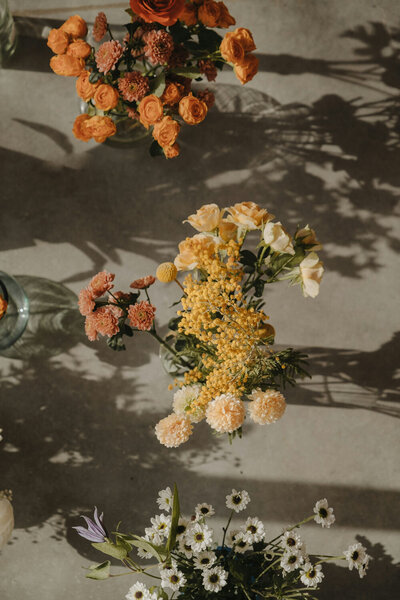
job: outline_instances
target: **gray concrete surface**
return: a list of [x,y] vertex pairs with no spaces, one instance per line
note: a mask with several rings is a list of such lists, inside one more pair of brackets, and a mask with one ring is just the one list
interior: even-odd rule
[[[100,583],[85,580],[81,568],[101,558],[71,531],[80,513],[89,513],[95,503],[104,510],[109,524],[123,518],[125,526],[140,532],[155,509],[155,492],[176,480],[188,512],[197,501],[210,500],[223,514],[224,496],[234,486],[245,487],[252,496],[251,513],[265,520],[271,534],[308,513],[317,499],[326,496],[335,508],[337,523],[329,532],[310,526],[305,533],[311,551],[339,552],[360,534],[375,560],[365,580],[339,565],[327,568],[322,600],[393,600],[398,597],[399,521],[399,404],[398,387],[399,325],[398,321],[399,131],[398,10],[398,1],[232,0],[229,4],[239,23],[255,32],[261,71],[247,89],[239,88],[230,72],[224,72],[217,87],[218,107],[199,128],[187,129],[182,133],[182,156],[176,161],[151,160],[143,147],[122,151],[75,140],[70,130],[78,109],[72,81],[49,73],[47,48],[34,39],[22,39],[19,53],[1,74],[1,269],[24,277],[33,297],[46,295],[47,318],[41,319],[39,299],[31,337],[22,359],[0,358],[0,425],[5,431],[0,450],[0,487],[14,489],[16,526],[12,540],[0,556],[0,596],[2,600],[102,600],[125,597],[130,578]],[[304,348],[310,353],[313,378],[288,394],[289,407],[283,421],[269,428],[246,427],[245,438],[230,445],[211,436],[206,426],[198,426],[191,442],[175,451],[160,447],[152,432],[153,424],[170,409],[169,379],[161,370],[156,347],[146,336],[129,344],[127,353],[114,354],[103,345],[86,342],[73,309],[74,295],[100,268],[115,272],[122,290],[134,278],[154,271],[158,263],[174,256],[177,244],[189,231],[180,222],[206,201],[225,205],[254,199],[293,227],[299,222],[314,225],[325,244],[323,256],[327,271],[317,300],[303,299],[298,289],[277,285],[268,292],[267,307],[280,344]],[[65,11],[55,10],[51,0],[34,3],[44,14],[33,14],[31,1],[10,1],[12,9],[40,19],[64,19],[78,2],[64,0]],[[175,295],[172,288],[155,287],[159,323],[166,324]],[[271,105],[270,96],[285,107],[278,124],[264,113]],[[121,22],[120,9],[107,10],[111,22]],[[228,112],[234,97],[241,107],[239,115]],[[89,21],[96,15],[97,9],[80,11]],[[343,32],[362,26],[352,37]]]

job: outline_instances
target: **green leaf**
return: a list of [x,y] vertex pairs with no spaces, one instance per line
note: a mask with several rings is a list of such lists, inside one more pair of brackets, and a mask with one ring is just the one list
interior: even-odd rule
[[188,67],[180,67],[176,69],[171,69],[173,70],[169,71],[175,75],[193,79],[195,79],[202,75],[201,71],[195,67],[190,66]]
[[201,47],[210,51],[213,52],[218,49],[223,39],[216,31],[203,27],[199,29],[198,34],[199,43]]
[[240,262],[244,265],[252,266],[257,260],[257,256],[252,252],[248,250],[241,250],[240,253]]
[[180,515],[180,507],[179,500],[178,491],[176,483],[174,483],[173,503],[171,524],[170,531],[168,539],[166,546],[167,551],[170,552],[174,548],[176,540],[177,529]]
[[265,282],[262,280],[260,279],[255,282],[254,287],[255,293],[253,294],[257,297],[261,297],[263,294]]
[[192,34],[188,28],[180,22],[178,20],[175,24],[169,27],[169,31],[173,38],[174,44],[179,44],[186,41],[190,39]]
[[160,98],[163,93],[165,88],[165,74],[166,73],[162,72],[150,81],[150,92]]
[[92,565],[89,567],[89,571],[86,575],[86,579],[87,578],[98,580],[103,580],[109,578],[110,574],[110,570],[111,562],[108,560],[104,562],[96,565]]
[[150,156],[155,157],[164,155],[164,152],[162,148],[158,143],[156,140],[154,140],[151,145],[149,149]]
[[120,560],[122,560],[127,557],[128,553],[127,549],[127,545],[119,543],[118,545],[108,541],[109,542],[96,543],[92,543],[92,546],[96,549],[104,553]]

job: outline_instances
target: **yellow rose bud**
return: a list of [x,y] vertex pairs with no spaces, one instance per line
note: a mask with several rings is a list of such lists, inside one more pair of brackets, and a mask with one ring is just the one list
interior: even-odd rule
[[177,269],[173,262],[166,262],[160,264],[157,269],[156,274],[157,279],[163,283],[167,283],[171,282],[175,280],[177,275]]

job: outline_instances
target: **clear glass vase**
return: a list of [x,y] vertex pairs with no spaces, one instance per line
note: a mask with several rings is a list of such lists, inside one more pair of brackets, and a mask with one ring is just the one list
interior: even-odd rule
[[14,21],[9,9],[8,0],[0,0],[0,68],[13,55],[16,49],[17,41],[16,29]]
[[0,351],[11,347],[22,335],[26,327],[29,316],[29,300],[23,288],[12,276],[0,271],[0,294],[3,308],[1,312],[0,325]]

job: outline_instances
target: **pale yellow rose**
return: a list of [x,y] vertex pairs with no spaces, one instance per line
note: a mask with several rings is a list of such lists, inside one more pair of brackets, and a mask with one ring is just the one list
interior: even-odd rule
[[221,238],[224,242],[228,242],[229,240],[236,239],[237,235],[238,228],[236,224],[224,218],[220,220],[218,227],[219,227],[219,234]]
[[270,222],[265,225],[263,236],[265,243],[271,247],[275,251],[280,253],[284,253],[294,255],[295,251],[293,247],[291,237],[286,231],[283,227],[280,222],[274,223]]
[[295,238],[301,240],[303,244],[304,244],[310,247],[305,250],[314,251],[318,251],[322,249],[322,244],[318,240],[315,231],[307,225],[303,228],[298,230],[295,235]]
[[227,209],[228,213],[229,213],[228,220],[240,226],[249,230],[254,230],[260,228],[264,222],[266,223],[274,218],[274,215],[269,214],[267,210],[259,207],[256,203],[250,201],[235,204],[234,206]]
[[299,266],[302,280],[303,293],[305,297],[310,297],[314,298],[318,295],[320,283],[324,272],[323,264],[319,259],[318,255],[314,252],[310,252],[301,262]]
[[195,214],[190,215],[186,221],[191,224],[193,228],[200,232],[210,232],[214,230],[218,225],[220,220],[222,210],[215,204],[207,204],[201,207]]
[[197,268],[199,264],[200,254],[205,251],[211,256],[215,251],[219,244],[218,238],[200,233],[190,238],[187,238],[179,244],[179,255],[175,258],[174,263],[178,270],[191,270]]

